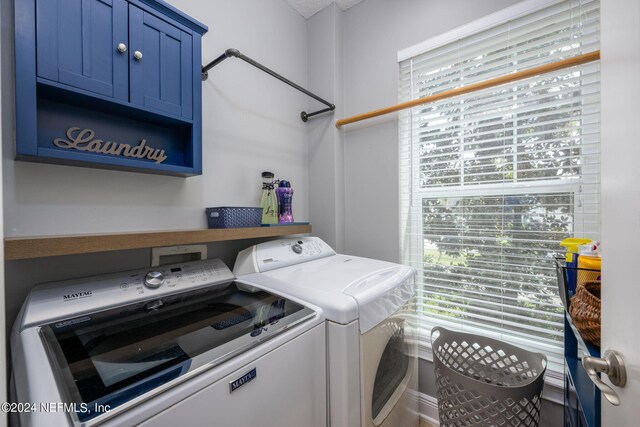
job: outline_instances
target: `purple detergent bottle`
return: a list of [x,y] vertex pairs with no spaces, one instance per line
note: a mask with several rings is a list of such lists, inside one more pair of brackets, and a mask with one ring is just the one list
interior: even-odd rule
[[276,196],[277,194],[279,208],[278,223],[289,223],[293,222],[292,209],[292,204],[293,190],[291,187],[289,182],[285,180],[281,180],[277,189],[276,190]]

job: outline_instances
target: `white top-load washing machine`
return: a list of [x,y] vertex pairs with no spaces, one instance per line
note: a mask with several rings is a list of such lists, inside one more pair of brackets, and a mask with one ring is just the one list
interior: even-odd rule
[[249,290],[266,290],[301,299],[322,308],[325,314],[327,327],[327,367],[330,423],[332,427],[380,426],[385,427],[415,427],[418,423],[418,412],[416,395],[417,377],[416,325],[414,319],[415,270],[407,266],[359,257],[338,254],[318,237],[300,237],[272,241],[256,245],[239,253],[234,269],[239,286]]
[[323,311],[298,300],[267,292],[252,293],[237,289],[232,272],[219,260],[205,260],[79,279],[39,286],[31,291],[15,323],[11,336],[13,371],[12,402],[2,409],[20,417],[13,423],[25,426],[177,426],[301,426],[326,427],[325,330]]

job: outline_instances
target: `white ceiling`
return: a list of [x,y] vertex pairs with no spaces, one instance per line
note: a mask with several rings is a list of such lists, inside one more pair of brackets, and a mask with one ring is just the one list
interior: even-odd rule
[[334,2],[344,11],[364,0],[287,0],[290,5],[304,17],[308,18],[317,12]]

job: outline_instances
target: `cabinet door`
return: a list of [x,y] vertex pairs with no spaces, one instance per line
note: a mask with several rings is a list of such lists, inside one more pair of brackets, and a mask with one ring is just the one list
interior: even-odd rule
[[121,43],[126,46],[128,42],[127,19],[127,3],[123,0],[37,0],[36,7],[37,67],[37,76],[102,95],[128,101],[128,67],[127,54],[118,51],[117,47]]
[[192,35],[153,15],[130,4],[129,9],[129,29],[131,49],[130,54],[130,101],[148,108],[187,118],[192,118],[193,63],[192,58]]

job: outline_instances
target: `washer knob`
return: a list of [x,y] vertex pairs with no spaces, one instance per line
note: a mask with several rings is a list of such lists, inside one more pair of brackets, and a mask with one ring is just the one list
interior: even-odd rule
[[293,247],[292,248],[293,252],[298,253],[296,254],[301,254],[303,250],[302,248],[299,244],[295,244],[291,246]]
[[144,283],[148,288],[155,289],[161,286],[164,282],[164,275],[160,272],[156,271],[152,271],[152,272],[147,273],[144,280]]

